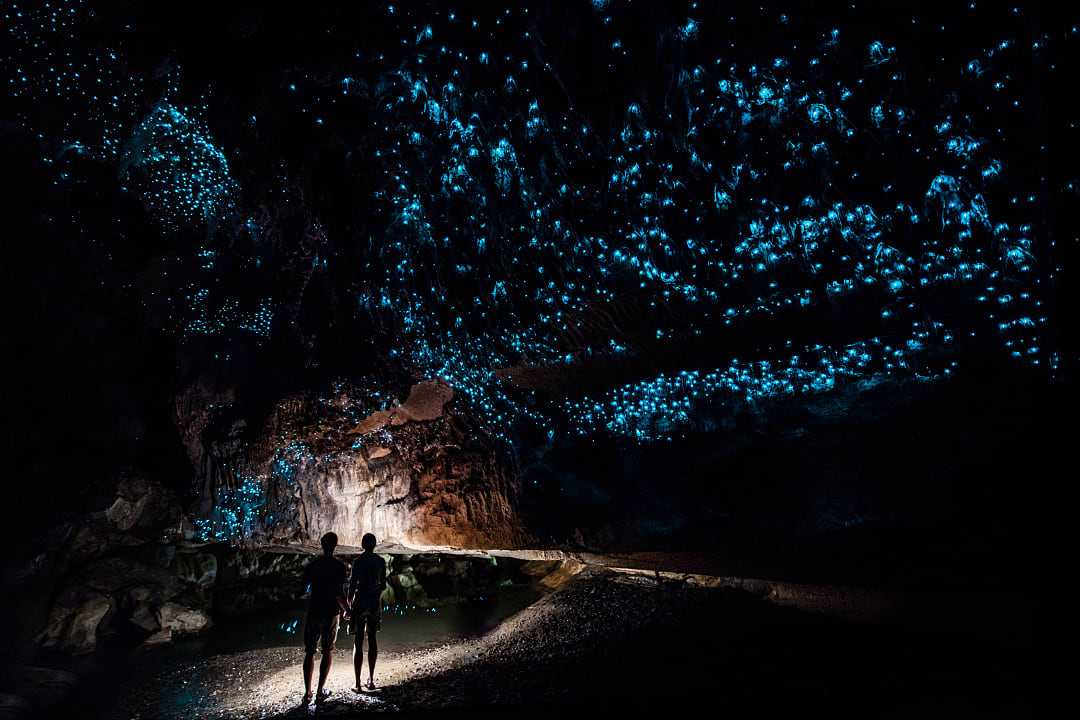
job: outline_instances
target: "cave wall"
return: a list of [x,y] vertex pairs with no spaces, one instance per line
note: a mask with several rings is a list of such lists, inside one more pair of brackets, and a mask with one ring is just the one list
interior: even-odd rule
[[335,531],[343,544],[358,545],[364,533],[371,532],[380,538],[413,546],[442,545],[472,548],[516,548],[525,539],[511,497],[512,482],[496,457],[482,452],[464,452],[436,447],[417,464],[401,457],[371,460],[357,453],[306,466],[298,473],[300,537],[313,542],[325,532]]
[[324,533],[334,531],[343,545],[359,545],[363,534],[373,532],[381,542],[396,542],[416,547],[514,548],[530,542],[517,514],[519,487],[511,461],[495,444],[469,426],[469,419],[454,402],[453,390],[438,381],[413,384],[406,400],[384,409],[359,414],[347,390],[329,401],[313,393],[292,394],[279,400],[264,420],[236,412],[234,388],[211,392],[203,383],[194,384],[178,396],[176,421],[190,458],[197,496],[192,506],[197,540],[243,540],[258,543],[316,542]]

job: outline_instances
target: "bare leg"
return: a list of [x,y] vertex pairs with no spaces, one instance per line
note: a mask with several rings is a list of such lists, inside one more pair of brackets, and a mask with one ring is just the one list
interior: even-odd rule
[[368,650],[369,674],[369,685],[374,686],[373,680],[375,667],[378,653],[377,641],[376,636],[377,634],[375,630],[369,628],[368,633],[368,639],[369,643]]
[[363,687],[362,682],[363,658],[363,651],[362,647],[363,639],[363,628],[358,628],[354,643],[354,649],[353,660],[356,683],[355,687],[358,691]]
[[306,653],[303,662],[303,672],[305,687],[305,699],[310,699],[311,693],[311,687],[314,665],[314,653]]
[[321,695],[323,691],[325,683],[331,668],[332,660],[333,656],[331,651],[324,649],[322,652],[322,656],[320,668],[318,687],[318,694]]

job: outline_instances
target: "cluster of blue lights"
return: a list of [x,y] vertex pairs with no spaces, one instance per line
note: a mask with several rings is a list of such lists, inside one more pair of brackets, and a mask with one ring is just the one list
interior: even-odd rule
[[222,541],[251,538],[262,522],[263,508],[266,502],[266,492],[265,483],[262,479],[252,476],[240,476],[236,488],[220,488],[210,517],[197,519],[193,522],[196,537],[203,542]]
[[[509,442],[519,422],[649,441],[674,434],[704,406],[823,392],[879,375],[935,379],[963,370],[955,361],[969,340],[991,338],[1007,361],[1041,370],[1057,362],[1046,337],[1045,287],[1056,271],[1045,254],[1055,246],[1040,221],[1038,184],[1009,162],[1023,155],[1013,137],[1028,109],[1013,72],[1020,63],[1052,66],[1048,49],[1077,35],[1074,27],[1021,43],[1025,26],[1018,10],[1012,31],[970,40],[978,50],[929,63],[900,39],[862,35],[763,10],[755,23],[774,23],[778,39],[771,51],[743,43],[739,17],[714,17],[691,2],[686,17],[656,30],[677,59],[666,97],[626,97],[609,127],[578,105],[558,57],[548,57],[529,3],[497,10],[385,5],[386,52],[359,53],[330,72],[291,72],[282,86],[282,112],[302,117],[315,138],[347,124],[360,83],[372,89],[366,112],[365,169],[374,179],[360,261],[355,253],[317,256],[306,272],[330,272],[336,263],[359,262],[363,281],[354,284],[355,311],[381,332],[373,341],[413,378],[440,378],[452,385],[489,433]],[[272,333],[282,302],[229,300],[214,239],[234,219],[229,232],[258,237],[265,224],[238,200],[242,167],[233,167],[196,110],[158,99],[144,118],[132,114],[143,91],[119,72],[114,47],[67,61],[47,33],[76,31],[85,12],[79,2],[47,2],[32,10],[13,3],[5,13],[15,52],[4,58],[5,80],[13,97],[86,102],[88,122],[52,129],[61,147],[115,161],[122,176],[164,228],[204,230],[208,241],[192,253],[202,278],[172,299],[182,337]],[[763,337],[758,344],[658,375],[654,366],[627,383],[553,401],[505,381],[518,368],[570,374],[588,363],[679,356],[688,343],[733,346],[746,336]],[[593,0],[586,8],[613,78],[658,60],[639,56],[625,2]],[[234,508],[207,532],[245,530],[247,494],[221,499]],[[843,338],[826,327],[797,336],[791,329],[846,315],[860,315]],[[387,407],[390,398],[374,398],[352,413]],[[250,272],[261,271],[262,256],[250,257]]]
[[252,311],[244,310],[237,299],[229,297],[224,298],[219,305],[212,305],[210,288],[192,286],[185,297],[186,303],[181,321],[180,334],[184,337],[224,335],[238,331],[246,331],[259,338],[269,338],[274,311],[272,302],[269,298],[263,299]]
[[62,40],[81,31],[94,17],[94,10],[84,0],[12,0],[0,6],[0,73],[6,92],[15,99],[28,101],[29,107],[39,111],[43,107],[61,110],[56,114],[36,113],[31,121],[29,111],[20,112],[21,119],[34,129],[47,149],[42,161],[63,167],[63,161],[70,155],[113,159],[119,154],[124,141],[124,122],[134,116],[143,88],[143,79],[124,71],[121,48],[110,43],[87,45]]
[[[383,135],[376,154],[385,181],[376,195],[390,231],[379,246],[380,292],[361,297],[361,306],[400,329],[395,352],[421,375],[442,377],[464,394],[497,436],[517,420],[551,421],[524,393],[509,391],[496,369],[523,366],[567,366],[643,344],[611,323],[599,333],[581,333],[581,324],[630,295],[655,316],[651,338],[661,351],[678,353],[682,342],[724,326],[734,333],[782,314],[813,313],[842,302],[876,306],[879,323],[844,345],[792,347],[793,366],[763,346],[758,359],[616,387],[600,399],[576,398],[562,405],[576,433],[606,431],[650,441],[687,422],[701,397],[764,397],[830,390],[849,379],[883,373],[936,379],[954,371],[952,361],[924,369],[917,360],[927,346],[946,351],[979,331],[997,332],[1009,354],[1035,366],[1047,363],[1030,217],[1024,214],[1035,198],[1009,188],[1005,163],[993,150],[1006,141],[999,128],[979,127],[964,107],[992,103],[1010,118],[1022,109],[999,101],[993,79],[1007,73],[1009,43],[994,42],[980,57],[977,78],[961,64],[936,71],[952,78],[947,103],[914,111],[901,50],[883,41],[847,44],[838,28],[805,40],[815,52],[748,63],[709,54],[702,24],[692,18],[673,30],[701,61],[680,74],[678,111],[631,102],[613,135],[599,135],[569,105],[549,110],[536,89],[552,82],[554,70],[529,52],[528,7],[502,13],[494,24],[477,17],[466,30],[448,15],[426,19],[419,34],[416,16],[400,6],[394,14],[405,40],[424,47],[385,80],[375,125]],[[953,290],[987,307],[962,319],[963,327],[932,332],[938,293]],[[521,33],[521,54],[470,51],[514,31]],[[904,163],[906,176],[923,180],[902,185],[867,168],[868,163]],[[593,4],[609,28],[618,4]],[[606,166],[602,184],[576,180]],[[469,282],[471,301],[447,290]],[[625,56],[625,45],[613,35],[613,53]],[[737,40],[724,38],[734,58]],[[781,336],[774,345],[792,348]]]
[[137,125],[130,140],[125,144],[121,168],[123,173],[138,189],[140,196],[150,212],[167,227],[173,228],[212,223],[234,209],[237,186],[230,173],[227,159],[221,149],[213,143],[205,126],[190,115],[170,103],[161,103]]
[[301,465],[312,458],[310,450],[304,443],[294,441],[287,444],[276,452],[267,472],[260,474],[236,473],[235,484],[217,489],[217,496],[208,516],[195,519],[193,524],[196,536],[201,542],[243,541],[253,539],[272,529],[280,518],[276,513],[281,509],[273,501],[293,498],[297,473]]
[[954,340],[939,324],[929,327],[915,326],[910,337],[895,346],[877,337],[838,349],[814,345],[802,353],[790,355],[781,362],[733,360],[725,367],[706,372],[685,370],[622,386],[599,398],[570,401],[565,408],[577,432],[588,436],[599,426],[616,435],[627,436],[639,441],[653,441],[691,424],[702,409],[718,403],[742,403],[752,405],[759,400],[782,396],[808,395],[833,390],[842,382],[872,379],[904,372],[921,381],[935,380],[952,373],[956,361],[943,362],[926,357],[928,348],[947,346]]

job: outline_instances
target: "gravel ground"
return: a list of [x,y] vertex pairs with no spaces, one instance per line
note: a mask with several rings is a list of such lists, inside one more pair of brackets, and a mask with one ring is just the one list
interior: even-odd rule
[[558,590],[511,617],[485,635],[406,653],[381,652],[377,670],[378,692],[353,694],[351,657],[339,650],[328,685],[335,695],[318,709],[299,707],[302,686],[298,648],[276,648],[217,656],[146,689],[125,712],[124,717],[160,717],[171,706],[177,717],[242,718],[348,717],[371,711],[408,711],[473,708],[554,708],[571,705],[601,710],[694,711],[705,700],[712,713],[722,709],[754,712],[906,717],[932,715],[1029,717],[1031,644],[1005,647],[973,634],[851,622],[773,605],[744,591],[688,587],[680,583],[589,568]]
[[[348,716],[365,709],[423,710],[473,708],[535,708],[574,705],[597,710],[695,711],[703,700],[710,708],[772,713],[781,711],[900,717],[945,712],[955,716],[1030,716],[1030,647],[998,647],[966,633],[920,632],[893,626],[857,624],[769,604],[745,592],[690,587],[590,568],[562,588],[504,622],[486,636],[397,659],[380,669],[383,688],[372,700],[339,699],[320,708],[319,715]],[[301,717],[305,712],[294,708],[277,717]]]

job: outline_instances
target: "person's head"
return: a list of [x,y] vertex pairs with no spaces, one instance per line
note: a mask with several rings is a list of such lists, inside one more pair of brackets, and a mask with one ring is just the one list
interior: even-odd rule
[[371,533],[367,533],[362,538],[361,545],[364,550],[370,552],[374,551],[377,544],[377,540],[375,535]]
[[333,532],[328,532],[322,536],[320,542],[325,555],[330,556],[332,555],[338,543],[338,536]]

